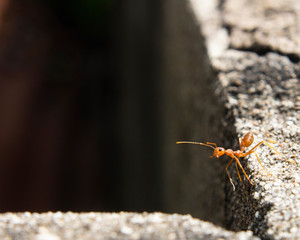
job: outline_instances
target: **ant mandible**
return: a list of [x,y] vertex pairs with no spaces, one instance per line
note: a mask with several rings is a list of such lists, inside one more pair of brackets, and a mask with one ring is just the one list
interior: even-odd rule
[[197,144],[209,147],[215,150],[213,154],[210,158],[214,157],[218,158],[225,154],[231,158],[230,162],[229,162],[225,168],[226,171],[230,181],[233,187],[233,190],[235,190],[235,187],[231,178],[228,171],[228,168],[235,159],[236,163],[236,167],[239,178],[242,183],[242,180],[238,169],[238,165],[241,168],[248,181],[249,181],[251,185],[254,185],[252,181],[249,178],[241,164],[239,160],[239,158],[248,156],[249,155],[253,153],[256,155],[257,159],[264,170],[268,175],[272,175],[266,171],[261,162],[260,159],[253,149],[255,149],[259,146],[264,143],[278,154],[290,162],[295,163],[295,162],[288,160],[285,156],[280,153],[274,148],[269,144],[267,142],[263,141],[260,142],[247,152],[244,152],[246,146],[247,147],[248,147],[253,143],[254,139],[253,133],[250,131],[241,139],[240,137],[239,140],[240,150],[233,151],[232,149],[225,149],[221,147],[217,147],[216,143],[206,142],[206,144],[198,142],[182,141],[176,142],[176,144],[181,144],[185,143],[190,144]]

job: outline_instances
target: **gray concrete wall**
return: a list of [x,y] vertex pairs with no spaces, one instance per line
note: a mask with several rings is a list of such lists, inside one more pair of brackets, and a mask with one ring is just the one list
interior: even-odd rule
[[165,18],[164,55],[163,62],[164,78],[162,109],[164,134],[163,138],[164,184],[164,193],[165,207],[168,212],[191,213],[195,216],[205,220],[209,220],[224,226],[224,214],[225,204],[223,167],[221,162],[209,158],[212,149],[193,145],[176,145],[175,142],[180,140],[220,142],[218,140],[223,133],[222,119],[225,113],[214,92],[214,88],[216,81],[215,75],[212,70],[205,46],[205,40],[201,33],[201,24],[197,19],[188,1],[177,1],[171,0],[165,2],[164,14]]
[[[167,33],[166,68],[166,128],[169,132],[164,143],[167,148],[165,157],[165,184],[166,205],[174,211],[188,212],[202,219],[206,219],[234,230],[242,230],[251,229],[257,235],[263,238],[300,238],[300,208],[299,175],[297,163],[299,156],[299,139],[300,135],[299,122],[300,91],[299,82],[299,48],[297,28],[299,23],[297,10],[299,6],[298,2],[238,1],[191,1],[169,1],[167,5],[166,24]],[[243,182],[239,181],[234,164],[228,169],[236,187],[234,192],[224,169],[230,158],[210,159],[211,151],[201,146],[171,146],[172,140],[210,141],[227,148],[238,149],[238,138],[243,136],[249,131],[253,131],[255,138],[253,146],[261,141],[271,139],[272,145],[289,160],[282,158],[264,143],[255,150],[265,168],[273,175],[267,175],[261,167],[254,154],[241,162],[255,185],[251,186],[241,171]]]

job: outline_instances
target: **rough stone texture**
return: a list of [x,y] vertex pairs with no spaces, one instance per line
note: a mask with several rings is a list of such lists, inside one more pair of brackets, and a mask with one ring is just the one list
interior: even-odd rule
[[[254,53],[248,53],[232,50],[226,52],[223,57],[215,61],[215,67],[220,71],[219,76],[220,84],[217,90],[225,104],[232,113],[235,120],[234,126],[241,137],[251,130],[256,136],[253,146],[261,140],[271,139],[274,147],[292,161],[299,162],[299,150],[300,130],[297,124],[300,120],[299,109],[300,101],[299,96],[300,90],[299,79],[299,64],[294,64],[287,58],[271,52],[262,57]],[[262,161],[264,166],[272,175],[267,175],[259,164],[254,154],[246,160],[248,172],[255,185],[251,186],[246,179],[242,185],[235,174],[235,184],[240,187],[238,191],[233,192],[228,189],[227,204],[227,221],[233,230],[250,229],[256,234],[265,238],[273,236],[277,239],[288,238],[296,238],[300,236],[300,178],[297,164],[293,164],[276,154],[266,144],[257,148],[256,152]],[[233,167],[231,172],[237,171]]]
[[[224,121],[234,122],[228,125],[233,135],[236,131],[238,137],[241,137],[251,130],[256,137],[253,146],[260,141],[270,139],[274,147],[291,161],[295,161],[295,164],[288,162],[264,144],[255,151],[262,161],[264,166],[272,175],[267,175],[259,164],[254,154],[242,162],[255,185],[251,186],[245,178],[243,183],[239,182],[235,167],[231,165],[230,172],[238,189],[234,193],[228,180],[226,192],[226,222],[228,227],[235,230],[250,229],[257,235],[265,239],[300,239],[300,177],[299,168],[300,130],[299,126],[300,116],[300,90],[299,79],[300,75],[299,52],[299,1],[244,1],[228,0],[221,3],[216,1],[204,10],[199,7],[201,3],[191,0],[202,24],[206,26],[203,32],[206,37],[207,45],[212,65],[218,75],[215,92],[228,111]],[[230,144],[234,148],[238,148],[238,138]],[[219,13],[218,17],[212,17],[213,13]],[[229,34],[218,34],[227,30]],[[216,40],[218,35],[220,40]]]
[[266,0],[262,1],[258,0],[253,1],[247,0],[243,0],[239,1],[235,0],[224,1],[223,8],[224,25],[230,30],[230,40],[232,48],[242,49],[246,49],[265,52],[270,51],[280,52],[281,54],[293,56],[299,59],[300,55],[300,41],[299,37],[300,31],[300,2],[296,0],[280,1],[282,0]]
[[179,239],[204,239],[208,240],[227,239],[241,239],[245,240],[256,239],[250,231],[238,233],[227,231],[210,223],[198,220],[193,218],[189,215],[168,214],[156,213],[151,214],[145,213],[141,214],[133,213],[94,213],[96,212],[78,214],[70,212],[66,213],[57,212],[52,214],[52,212],[41,214],[25,212],[20,214],[8,213],[0,215],[0,239],[5,240],[77,240],[126,239],[168,239],[172,240]]
[[[170,118],[166,122],[171,133],[166,135],[178,136],[178,140],[212,141],[226,148],[238,149],[238,139],[251,130],[255,136],[254,146],[260,141],[269,139],[277,150],[296,163],[291,163],[278,155],[264,143],[255,150],[262,161],[265,169],[273,175],[267,175],[259,164],[254,154],[241,162],[255,185],[251,186],[245,177],[243,183],[239,182],[234,164],[229,169],[238,190],[233,191],[224,169],[226,165],[221,159],[212,162],[208,158],[210,149],[193,152],[195,146],[189,146],[187,152],[181,153],[170,147],[168,152],[175,153],[164,158],[168,166],[166,186],[167,204],[176,198],[175,204],[179,209],[197,213],[197,217],[204,218],[234,230],[243,230],[250,229],[257,235],[265,239],[271,238],[280,239],[286,238],[295,239],[300,238],[300,191],[299,184],[300,178],[297,164],[299,160],[299,109],[300,105],[299,78],[299,45],[297,1],[239,1],[235,0],[221,1],[189,0],[180,4],[175,1],[168,5],[170,12],[168,18],[173,24],[169,30],[171,40],[168,42],[167,61],[170,65],[167,84],[172,87],[167,98],[176,106],[174,111],[165,111]],[[198,28],[203,34],[211,64],[217,75],[215,82],[213,73],[202,69],[210,69],[204,62],[194,57],[193,52],[198,54],[194,41],[196,35],[190,33]],[[220,191],[226,191],[225,220],[222,212],[205,205],[205,201],[222,202],[223,196]],[[210,119],[216,120],[206,123],[204,111],[216,109]],[[185,164],[180,162],[180,158],[191,163],[197,169],[195,174]],[[226,110],[222,111],[222,107],[214,108],[217,104],[212,99],[217,96]],[[218,194],[214,198],[212,194],[204,194],[210,188]],[[182,188],[189,189],[185,198],[182,191],[174,191]],[[218,121],[222,122],[223,129],[218,128],[214,129],[212,125],[219,126]],[[201,176],[211,173],[211,177],[198,178],[197,173]],[[203,39],[198,37],[198,46],[203,44]],[[196,211],[195,200],[202,211]],[[168,138],[165,142],[166,147],[172,138]],[[187,203],[190,208],[179,208]],[[191,73],[201,71],[197,76]],[[226,181],[226,188],[220,181]],[[211,90],[216,94],[211,96]]]

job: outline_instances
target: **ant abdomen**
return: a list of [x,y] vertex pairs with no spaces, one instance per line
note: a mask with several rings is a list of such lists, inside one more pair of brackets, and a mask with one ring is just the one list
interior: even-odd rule
[[244,137],[241,142],[242,146],[247,147],[248,147],[253,143],[254,139],[253,134],[252,132],[248,132]]

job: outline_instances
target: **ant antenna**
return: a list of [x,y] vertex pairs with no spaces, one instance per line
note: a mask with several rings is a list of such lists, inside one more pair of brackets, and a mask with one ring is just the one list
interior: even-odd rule
[[216,148],[208,144],[212,144],[216,146],[215,144],[211,143],[204,144],[204,143],[197,142],[183,141],[178,141],[180,142],[176,142],[176,144],[194,144],[201,145],[209,147],[213,149],[214,149]]

